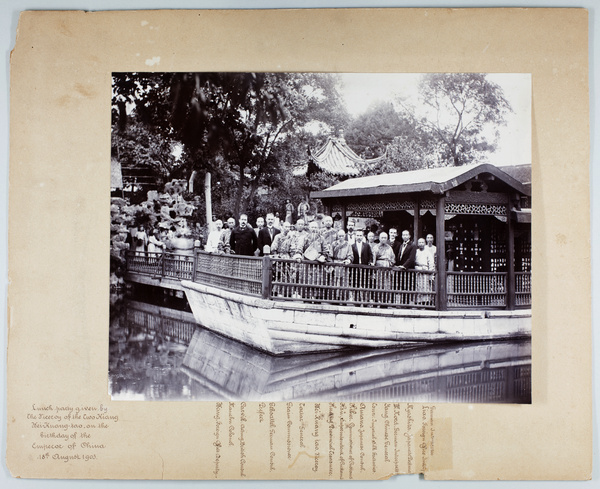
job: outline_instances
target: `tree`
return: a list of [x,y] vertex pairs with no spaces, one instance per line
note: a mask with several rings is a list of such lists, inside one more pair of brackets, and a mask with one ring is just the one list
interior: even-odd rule
[[[164,83],[168,78],[167,74],[155,73],[114,73],[113,78],[112,119],[112,154],[120,161],[124,171],[130,174],[130,178],[136,177],[137,184],[143,187],[144,191],[150,188],[159,188],[172,179],[181,177],[187,162],[179,141],[174,138],[173,131],[168,123],[169,105],[169,92]],[[179,155],[175,150],[179,148]]]
[[330,75],[305,73],[196,73],[176,75],[173,85],[174,103],[172,120],[175,133],[189,150],[195,163],[195,168],[212,171],[214,158],[221,155],[234,172],[237,185],[233,207],[235,215],[249,207],[261,186],[268,185],[285,168],[284,159],[291,159],[289,153],[294,152],[298,156],[298,149],[293,140],[301,136],[307,123],[314,120],[320,120],[332,123],[343,118],[343,112],[331,109],[332,105],[339,104],[340,98],[336,91],[335,78]]
[[[167,180],[174,175],[180,178],[189,178],[195,170],[199,174],[211,171],[213,178],[214,201],[224,212],[237,214],[247,209],[269,190],[289,194],[291,181],[287,177],[296,161],[306,160],[306,144],[314,135],[315,122],[326,131],[346,125],[348,116],[337,90],[338,79],[335,75],[307,73],[120,73],[113,76],[113,145],[121,158],[151,168],[158,179]],[[175,158],[173,148],[178,148],[180,154]]]
[[[497,127],[506,123],[505,117],[512,109],[500,86],[488,80],[485,74],[471,73],[441,73],[424,75],[418,90],[426,113],[418,115],[416,110],[405,101],[399,100],[405,114],[437,140],[441,151],[440,158],[449,165],[461,165],[471,162],[479,156],[496,149],[495,142],[498,136]],[[490,129],[494,140],[489,140],[488,133]]]
[[385,153],[387,146],[393,142],[396,137],[406,137],[415,131],[411,121],[401,117],[390,100],[386,102],[381,101],[372,105],[362,114],[356,117],[350,124],[346,133],[346,139],[347,143],[355,153],[367,159],[377,157]]

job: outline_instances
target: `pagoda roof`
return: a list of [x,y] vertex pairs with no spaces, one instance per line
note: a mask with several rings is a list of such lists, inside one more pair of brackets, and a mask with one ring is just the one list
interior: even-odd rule
[[[390,194],[399,194],[423,192],[430,192],[436,194],[441,194],[462,184],[484,173],[490,174],[516,191],[524,195],[530,195],[530,182],[521,182],[500,167],[489,164],[455,166],[424,169],[348,179],[324,190],[310,193],[312,198],[330,198],[360,196]],[[528,173],[521,170],[520,175]]]
[[[314,152],[309,152],[310,160],[321,170],[329,174],[341,176],[358,176],[365,167],[376,163],[382,160],[384,156],[372,159],[366,159],[359,156],[348,146],[342,134],[340,137],[329,137],[326,143]],[[294,173],[297,175],[305,175],[308,169],[308,163],[298,168]]]

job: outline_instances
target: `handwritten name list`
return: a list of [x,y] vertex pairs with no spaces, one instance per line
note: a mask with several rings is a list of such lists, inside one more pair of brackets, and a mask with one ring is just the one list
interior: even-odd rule
[[[435,406],[407,403],[332,402],[328,403],[290,402],[216,402],[214,414],[214,458],[212,473],[213,478],[255,477],[258,472],[264,478],[281,478],[283,474],[291,479],[311,471],[315,478],[344,479],[348,480],[378,478],[383,474],[422,473],[434,467],[440,467],[440,461],[435,459],[436,427]],[[237,467],[235,473],[231,472],[230,467]]]

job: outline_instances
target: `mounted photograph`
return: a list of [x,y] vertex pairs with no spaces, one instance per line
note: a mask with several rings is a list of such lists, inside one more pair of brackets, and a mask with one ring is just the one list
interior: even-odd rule
[[109,393],[113,400],[216,401],[393,401],[531,404],[532,191],[531,170],[531,75],[519,73],[352,73],[129,72],[112,74],[111,128]]

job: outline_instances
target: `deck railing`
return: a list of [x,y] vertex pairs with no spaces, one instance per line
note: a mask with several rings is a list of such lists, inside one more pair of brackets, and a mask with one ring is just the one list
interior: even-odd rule
[[515,272],[515,306],[531,306],[531,272]]
[[435,308],[434,272],[404,271],[397,269],[356,265],[345,265],[341,263],[328,263],[324,264],[275,259],[271,261],[272,271],[272,284],[270,297],[279,300],[298,300],[319,301],[335,304],[373,305],[391,307],[416,306],[426,308]]
[[195,258],[193,255],[189,255],[155,252],[148,252],[144,253],[136,252],[127,252],[127,271],[131,271],[158,277],[164,277],[178,279],[193,280],[193,275]]
[[[439,308],[437,276],[435,272],[332,263],[322,263],[313,262],[219,254],[197,251],[193,256],[168,253],[127,253],[127,271],[151,276],[190,280],[232,291],[279,301],[298,301],[365,306],[399,308],[414,307],[428,309]],[[446,286],[447,308],[497,308],[507,308],[507,274],[486,272],[447,272]],[[531,272],[515,272],[515,307],[527,307],[531,305]]]
[[505,307],[507,303],[506,298],[507,291],[506,284],[506,273],[478,272],[447,272],[447,286],[448,308],[477,307],[485,308],[490,307]]
[[251,257],[235,255],[221,254],[213,254],[200,251],[197,254],[197,259],[196,272],[194,280],[200,283],[247,294],[261,296],[262,292],[263,272],[263,259],[256,257]]

